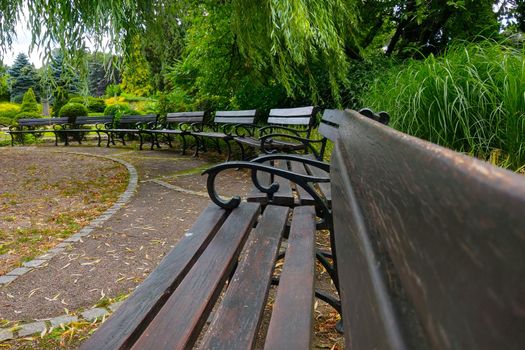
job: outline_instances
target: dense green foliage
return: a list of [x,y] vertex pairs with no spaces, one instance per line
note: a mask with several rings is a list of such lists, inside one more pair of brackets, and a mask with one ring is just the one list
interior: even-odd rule
[[140,114],[135,110],[131,109],[127,103],[118,103],[116,104],[108,105],[105,109],[103,113],[105,114],[103,115],[111,115],[119,117],[126,114]]
[[68,103],[78,103],[82,104],[87,108],[89,112],[97,112],[99,113],[104,112],[105,108],[106,108],[106,104],[104,100],[100,98],[96,98],[89,96],[87,97],[75,97],[70,99]]
[[20,105],[18,104],[11,103],[7,102],[4,102],[0,103],[0,124],[5,125],[9,125],[13,124],[16,119],[16,115],[19,113],[20,109]]
[[486,159],[494,157],[493,153],[503,151],[503,157],[510,166],[517,168],[525,163],[525,52],[493,43],[484,43],[479,45],[455,46],[449,49],[442,58],[431,56],[423,61],[412,60],[403,65],[395,67],[378,79],[363,98],[363,103],[374,108],[388,111],[392,115],[391,125],[395,128],[430,141]]
[[[386,110],[394,115],[393,126],[410,133],[483,158],[492,157],[501,150],[503,156],[514,168],[523,164],[523,96],[517,92],[522,87],[519,64],[522,60],[525,0],[321,0],[201,1],[179,0],[139,1],[106,0],[83,2],[32,0],[28,9],[34,44],[44,49],[50,59],[42,74],[45,97],[51,98],[55,115],[70,98],[78,95],[107,96],[104,113],[118,115],[140,112],[168,112],[190,110],[243,109],[258,108],[263,114],[271,108],[314,104],[323,107],[346,107],[358,109],[366,105]],[[24,2],[0,2],[3,23],[0,29],[0,45],[5,50],[13,34],[18,11]],[[95,41],[113,54],[86,53],[86,39]],[[90,106],[90,99],[73,99],[88,106],[93,113],[100,113],[103,105]],[[486,40],[505,44],[485,44]],[[56,43],[62,50],[52,51]],[[0,70],[0,99],[2,89]]]
[[72,118],[80,116],[87,116],[88,114],[88,110],[83,104],[79,103],[70,102],[62,106],[59,112],[59,117],[63,117],[62,118],[66,117],[71,119]]
[[38,112],[38,104],[36,100],[36,97],[32,88],[29,88],[23,96],[22,102],[20,110],[22,112]]
[[10,93],[11,101],[14,102],[20,103],[24,94],[28,89],[32,88],[38,96],[40,90],[39,87],[39,78],[35,68],[29,61],[27,55],[21,53],[16,58],[14,63],[8,71],[10,78]]

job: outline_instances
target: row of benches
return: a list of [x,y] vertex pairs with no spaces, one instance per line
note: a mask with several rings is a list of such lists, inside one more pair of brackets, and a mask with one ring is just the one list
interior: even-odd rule
[[[160,147],[160,142],[164,141],[171,146],[172,137],[181,136],[183,153],[187,147],[187,137],[192,137],[195,142],[196,155],[204,147],[206,139],[212,139],[220,153],[219,139],[225,142],[227,149],[227,160],[231,158],[231,142],[235,142],[240,148],[243,160],[246,156],[246,146],[253,149],[289,151],[307,149],[315,154],[317,158],[321,159],[324,152],[324,142],[318,147],[312,147],[310,138],[312,129],[317,123],[316,117],[317,111],[315,107],[310,106],[301,108],[271,109],[266,125],[260,128],[255,125],[256,110],[224,111],[217,111],[211,122],[205,124],[205,111],[191,112],[168,113],[166,117],[161,119],[156,114],[144,115],[124,115],[116,122],[112,116],[84,117],[77,117],[75,121],[64,118],[20,119],[19,124],[8,131],[11,136],[13,146],[17,135],[41,133],[45,131],[52,131],[55,136],[55,145],[61,137],[67,146],[70,137],[74,137],[80,144],[84,133],[93,132],[97,134],[99,147],[102,141],[101,134],[105,134],[107,138],[107,146],[114,144],[117,138],[125,145],[125,135],[130,134],[138,135],[141,149],[144,143],[144,136],[148,135],[151,141],[151,148]],[[45,128],[53,125],[53,130]]]
[[[205,209],[185,236],[115,313],[82,345],[80,349],[185,349],[195,347],[203,349],[307,349],[313,347],[314,296],[329,302],[342,314],[346,349],[521,349],[525,343],[525,284],[522,277],[525,266],[525,185],[522,177],[480,161],[400,133],[371,120],[356,111],[325,111],[320,131],[335,142],[330,164],[304,156],[273,154],[259,157],[250,162],[239,161],[223,163],[206,171],[208,191],[213,202]],[[249,194],[247,203],[238,197],[226,199],[217,195],[215,179],[225,169],[250,168],[256,191]],[[314,266],[316,259],[327,268],[340,297],[333,299],[316,290]],[[320,252],[315,245],[317,231],[324,228],[330,230],[331,252]],[[271,284],[277,288],[267,327],[262,323]],[[283,259],[282,272],[275,278],[276,263]],[[281,193],[291,183],[292,195]]]

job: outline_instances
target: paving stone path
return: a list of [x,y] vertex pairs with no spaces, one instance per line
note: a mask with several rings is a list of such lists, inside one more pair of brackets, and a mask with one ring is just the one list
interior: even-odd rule
[[[114,158],[131,165],[128,170],[137,172],[137,185],[114,210],[97,222],[72,239],[59,245],[47,259],[38,259],[34,267],[26,266],[15,272],[16,279],[0,285],[0,319],[21,322],[22,326],[14,334],[12,330],[0,329],[0,341],[41,332],[46,328],[81,319],[91,320],[102,317],[117,308],[118,303],[107,307],[99,307],[102,301],[130,293],[157,265],[160,261],[190,227],[209,200],[206,194],[205,177],[200,176],[201,170],[211,166],[213,162],[181,155],[172,150],[138,151],[130,147],[117,147],[107,148],[90,146],[62,147],[41,146],[28,148],[28,152],[74,152]],[[243,194],[248,190],[249,176],[237,170],[218,180],[225,194]]]

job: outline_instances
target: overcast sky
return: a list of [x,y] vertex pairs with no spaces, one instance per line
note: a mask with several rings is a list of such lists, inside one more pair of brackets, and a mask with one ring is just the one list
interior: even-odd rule
[[12,48],[3,55],[2,60],[4,64],[9,66],[13,64],[14,60],[19,53],[24,53],[29,56],[31,62],[38,68],[42,66],[42,59],[39,57],[40,53],[36,49],[30,54],[28,52],[31,40],[31,35],[30,31],[27,26],[25,19],[16,24],[16,37],[13,41]]

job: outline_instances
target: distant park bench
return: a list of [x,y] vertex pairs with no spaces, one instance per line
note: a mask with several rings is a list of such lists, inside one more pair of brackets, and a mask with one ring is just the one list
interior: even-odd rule
[[[208,190],[213,203],[205,209],[185,236],[116,312],[82,345],[80,349],[183,349],[195,347],[206,349],[247,349],[263,342],[265,349],[307,349],[313,347],[314,296],[328,299],[316,291],[314,272],[315,257],[322,261],[315,246],[316,226],[328,227],[332,250],[324,255],[324,264],[341,296],[341,303],[332,299],[331,304],[342,313],[346,349],[520,349],[525,342],[525,307],[523,273],[525,266],[525,185],[522,177],[390,129],[349,109],[341,120],[331,162],[323,166],[329,168],[330,178],[304,175],[254,162],[227,162],[208,170]],[[242,202],[237,196],[226,200],[217,195],[215,177],[225,169],[245,168],[294,181],[314,198],[314,205],[297,206],[293,209],[269,203],[261,213],[261,204]],[[276,260],[285,246],[284,264],[277,280],[277,291],[266,333],[259,333]],[[329,180],[331,184],[332,201],[331,208],[316,186]],[[275,193],[277,186],[259,186],[265,191]]]
[[[151,141],[151,149],[153,149],[155,145],[160,149],[159,137],[165,137],[165,141],[168,143],[169,147],[172,147],[172,136],[179,136],[182,141],[182,154],[184,154],[187,147],[186,137],[192,134],[191,132],[201,128],[204,121],[205,112],[201,111],[197,111],[193,112],[186,112],[168,113],[162,121],[158,123],[155,128],[149,128],[141,130],[141,133],[150,135]],[[142,149],[142,144],[140,148]]]
[[[114,116],[79,116],[75,118],[74,123],[69,123],[60,125],[58,124],[54,125],[54,132],[61,137],[67,147],[69,143],[69,137],[72,136],[80,145],[84,135],[87,133],[94,132],[97,134],[98,144],[99,147],[101,144],[101,140],[100,129],[104,128],[105,124],[110,124],[114,121]],[[92,125],[95,128],[91,128]]]
[[149,114],[147,115],[123,115],[118,121],[106,124],[104,128],[97,129],[99,132],[107,135],[107,148],[111,144],[115,145],[115,140],[118,136],[123,145],[126,145],[125,138],[126,135],[138,135],[140,140],[140,149],[142,149],[143,141],[143,135],[140,131],[144,129],[151,129],[156,125],[158,118],[158,114]]
[[199,149],[205,149],[205,140],[210,139],[214,141],[217,150],[220,154],[221,152],[219,141],[223,140],[227,147],[227,155],[226,160],[230,161],[232,151],[230,142],[234,139],[235,128],[245,127],[250,128],[254,127],[255,119],[257,110],[253,109],[253,110],[218,111],[215,112],[213,121],[202,125],[200,129],[192,130],[191,135],[195,137],[198,144],[197,145],[195,155],[198,155]]
[[11,146],[13,146],[18,139],[22,144],[24,141],[24,135],[30,134],[37,135],[41,135],[46,132],[50,132],[54,134],[55,138],[55,145],[58,145],[58,136],[51,127],[64,124],[68,122],[68,118],[67,117],[63,118],[25,118],[19,119],[16,125],[11,126],[7,132],[11,138]]
[[234,140],[239,144],[242,155],[242,160],[246,158],[245,146],[265,152],[289,152],[293,151],[306,150],[307,146],[303,140],[309,140],[312,130],[316,123],[315,119],[317,111],[313,106],[306,107],[271,109],[265,126],[258,128],[246,128],[242,130],[236,127]]

